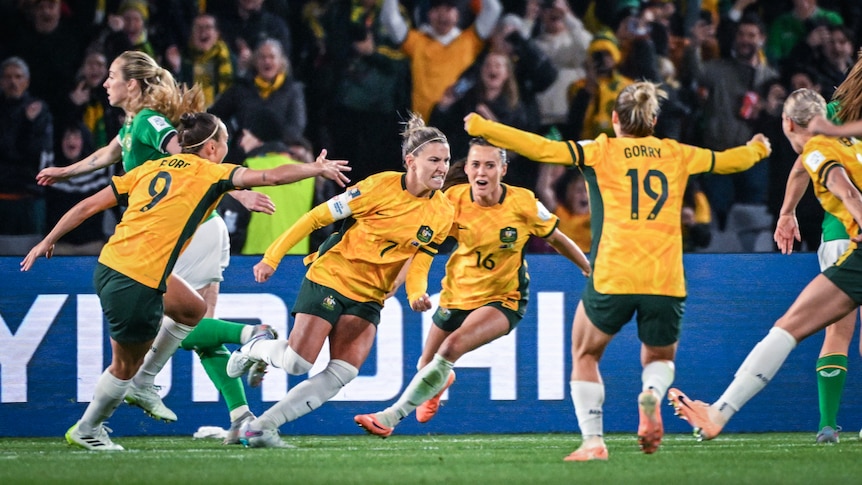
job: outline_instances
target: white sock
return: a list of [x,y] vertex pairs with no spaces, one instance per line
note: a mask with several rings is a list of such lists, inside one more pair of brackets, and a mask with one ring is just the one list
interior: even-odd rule
[[348,383],[358,375],[358,370],[344,360],[331,360],[324,371],[309,378],[289,390],[285,397],[275,404],[252,423],[253,429],[271,429],[280,427],[284,423],[292,421],[318,408],[334,396]]
[[145,355],[143,363],[133,379],[134,386],[145,387],[152,386],[156,376],[164,367],[179,347],[181,342],[190,334],[193,328],[176,322],[165,316],[150,351]]
[[394,427],[405,417],[415,410],[418,406],[434,396],[443,388],[454,366],[453,362],[448,361],[436,353],[431,362],[417,372],[397,401],[391,406],[377,414],[378,419],[386,426]]
[[254,329],[254,325],[246,325],[242,330],[240,340],[242,344],[244,344],[248,342],[252,336],[253,334]]
[[580,430],[585,441],[590,438],[595,436],[600,437],[603,435],[603,412],[602,407],[605,395],[604,385],[600,383],[585,381],[570,381],[570,392]]
[[762,390],[775,375],[787,357],[797,344],[795,338],[786,331],[777,327],[773,327],[765,338],[756,345],[748,355],[736,373],[734,379],[719,399],[711,406],[717,409],[726,422],[755,395]]
[[283,359],[288,347],[288,340],[258,340],[249,347],[248,351],[248,355],[255,359],[261,360],[272,366],[280,369],[284,368]]
[[102,374],[97,382],[92,400],[87,407],[78,425],[81,431],[87,433],[94,432],[106,420],[110,417],[122,401],[132,380],[122,380],[115,377],[106,369]]
[[231,422],[234,422],[248,412],[250,412],[250,409],[248,405],[241,405],[236,408],[232,410],[230,410],[229,414]]
[[673,382],[675,374],[675,367],[673,361],[662,360],[651,362],[644,367],[642,373],[642,390],[652,389],[657,394],[659,398],[663,398],[666,394],[667,390]]

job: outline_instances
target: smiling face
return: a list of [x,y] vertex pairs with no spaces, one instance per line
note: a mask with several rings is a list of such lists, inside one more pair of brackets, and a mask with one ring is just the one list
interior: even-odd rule
[[472,145],[469,150],[464,169],[471,187],[473,197],[480,205],[487,206],[497,204],[502,194],[502,178],[506,174],[508,165],[503,162],[500,149],[494,146],[480,145]]
[[443,186],[449,168],[450,156],[450,148],[447,142],[436,141],[427,143],[414,153],[410,153],[405,156],[405,163],[408,169],[407,188],[414,195],[418,197],[424,197],[428,195],[434,190],[440,190]]
[[215,18],[210,15],[201,15],[194,19],[190,41],[191,46],[201,52],[206,52],[214,46],[219,37]]
[[459,19],[459,12],[457,7],[446,4],[442,4],[431,8],[428,12],[428,21],[434,32],[438,35],[447,35],[451,30],[457,26]]

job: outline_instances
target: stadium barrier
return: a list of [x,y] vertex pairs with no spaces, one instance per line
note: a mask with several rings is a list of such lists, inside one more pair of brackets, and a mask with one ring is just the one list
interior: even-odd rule
[[[91,396],[96,380],[110,360],[110,347],[92,280],[95,257],[62,257],[39,261],[29,273],[19,273],[19,258],[0,257],[0,398],[0,436],[60,436],[79,418]],[[557,255],[528,255],[531,291],[527,315],[513,333],[464,357],[456,364],[457,380],[435,419],[423,425],[410,416],[398,427],[398,434],[509,433],[547,432],[576,433],[578,429],[569,395],[570,325],[585,280],[575,266]],[[692,254],[685,257],[689,291],[675,383],[692,397],[712,402],[720,394],[745,356],[817,272],[816,255],[808,253],[785,256],[774,254]],[[334,435],[359,433],[352,415],[380,410],[392,403],[413,376],[432,314],[411,312],[403,290],[386,303],[376,343],[358,377],[322,408],[281,428],[283,435],[304,434]],[[121,405],[109,422],[116,435],[190,435],[201,426],[229,426],[226,409],[193,353],[180,350],[158,378],[166,404],[178,414],[179,422],[168,424],[154,421],[132,406]],[[822,337],[817,335],[798,345],[774,380],[733,419],[727,432],[816,431],[818,420],[816,382],[814,368]],[[286,336],[290,309],[304,271],[300,258],[288,256],[270,282],[255,284],[251,269],[259,258],[233,257],[224,280],[216,317],[248,323],[269,323]],[[635,432],[637,425],[636,397],[640,389],[639,345],[634,324],[629,324],[610,345],[600,366],[606,383],[605,424],[606,432]],[[862,425],[862,389],[858,372],[858,341],[854,339],[850,353],[850,372],[838,422],[852,431]],[[246,389],[252,410],[259,414],[304,378],[271,369],[260,389]],[[689,432],[687,424],[673,417],[670,406],[662,406],[668,432]],[[432,269],[429,288],[438,292],[445,258],[438,258]],[[310,374],[320,371],[328,358],[325,348]]]

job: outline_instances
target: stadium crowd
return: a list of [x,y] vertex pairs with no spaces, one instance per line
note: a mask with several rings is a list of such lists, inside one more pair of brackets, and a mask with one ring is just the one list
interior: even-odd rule
[[[772,230],[796,154],[781,134],[781,108],[788,93],[805,86],[829,99],[856,59],[862,4],[832,0],[601,0],[104,0],[16,0],[0,4],[0,254],[15,254],[15,241],[22,237],[40,239],[70,206],[102,189],[119,165],[46,187],[36,184],[36,174],[45,167],[69,165],[115,138],[125,121],[122,109],[112,106],[103,86],[112,60],[127,50],[142,50],[154,58],[181,83],[201,85],[209,111],[227,122],[231,143],[227,160],[237,163],[274,153],[286,163],[310,161],[308,154],[326,148],[332,158],[350,160],[354,183],[383,170],[399,170],[400,126],[413,110],[450,139],[453,161],[466,156],[469,139],[461,123],[469,112],[553,139],[587,139],[611,132],[612,103],[625,86],[642,79],[656,82],[671,95],[663,104],[655,135],[719,151],[744,143],[759,131],[773,140],[772,156],[752,169],[735,175],[706,175],[691,179],[682,218],[686,250],[727,251],[773,250]],[[583,180],[556,166],[522,162],[514,153],[505,182],[531,189],[561,218],[561,228],[587,252],[590,240]],[[97,254],[114,227],[110,216],[70,232],[56,254]],[[797,208],[803,241],[797,249],[814,251],[819,243],[822,209],[809,191]],[[240,207],[221,208],[233,236],[244,238],[249,218]],[[334,193],[334,188],[319,180],[294,213],[301,214]],[[240,144],[247,132],[260,139],[251,150]],[[539,240],[529,250],[548,251]]]

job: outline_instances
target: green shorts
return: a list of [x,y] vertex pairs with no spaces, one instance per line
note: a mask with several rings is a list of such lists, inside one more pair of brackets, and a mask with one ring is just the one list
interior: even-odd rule
[[823,275],[849,296],[858,304],[862,305],[862,249],[857,248],[845,255],[834,264],[823,271]]
[[[432,319],[435,325],[446,332],[452,332],[459,329],[469,314],[477,309],[467,310],[454,309],[439,307],[433,315]],[[501,302],[491,302],[482,306],[487,306],[495,308],[501,311],[509,322],[509,333],[515,328],[524,316],[526,309],[526,300],[520,300],[518,310],[511,310],[503,306]]]
[[352,315],[357,316],[370,322],[376,326],[379,325],[382,306],[376,302],[360,302],[347,298],[334,290],[304,278],[292,310],[292,315],[299,313],[314,315],[324,319],[334,326],[341,315]]
[[112,339],[120,343],[139,343],[153,340],[158,332],[161,319],[164,313],[164,299],[161,291],[144,285],[98,262],[94,274],[94,284],[103,312],[108,323],[109,333]]
[[595,326],[609,335],[614,335],[637,314],[638,336],[641,342],[649,346],[658,347],[670,345],[678,341],[681,332],[682,318],[685,307],[685,298],[658,295],[638,294],[628,294],[612,295],[599,293],[594,288],[592,278],[589,278],[582,295],[582,299],[586,313]]

